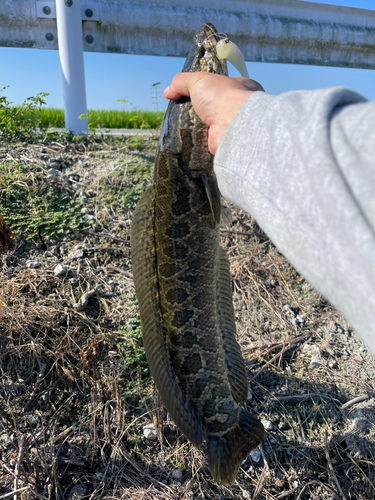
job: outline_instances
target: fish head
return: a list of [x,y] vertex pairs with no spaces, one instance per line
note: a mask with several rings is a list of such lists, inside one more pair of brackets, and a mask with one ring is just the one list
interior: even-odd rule
[[[196,172],[197,176],[213,172],[213,157],[207,148],[208,128],[197,116],[193,108],[189,97],[183,97],[175,101],[170,101],[161,127],[158,152],[165,152],[169,154],[179,155],[182,162],[191,172]],[[204,23],[194,35],[194,40],[181,72],[209,72],[224,75],[228,75],[226,59],[220,60],[216,51],[216,46],[221,38],[215,27],[210,23]]]
[[224,75],[228,75],[226,60],[220,60],[217,54],[216,47],[221,38],[215,27],[210,23],[204,23],[196,33],[194,38],[194,42],[190,50],[181,72],[197,72],[204,71]]

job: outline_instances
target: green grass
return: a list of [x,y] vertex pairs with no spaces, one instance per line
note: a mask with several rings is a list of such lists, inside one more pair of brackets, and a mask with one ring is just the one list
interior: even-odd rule
[[[9,86],[0,88],[0,141],[17,141],[34,140],[38,137],[35,133],[38,129],[45,130],[51,127],[60,128],[64,128],[64,113],[62,109],[56,108],[47,108],[43,107],[46,103],[44,99],[49,93],[40,93],[34,97],[29,97],[19,106],[14,106],[12,102],[8,100],[4,93]],[[131,110],[88,110],[87,114],[89,131],[99,128],[109,129],[114,128],[153,129],[160,127],[163,118],[164,112],[155,111],[139,110],[133,103],[126,99],[118,99],[119,102],[126,103],[131,106]],[[156,103],[157,105],[157,94],[155,94]]]
[[[164,112],[143,111],[135,110],[128,111],[124,110],[102,110],[94,109],[88,111],[88,120],[90,128],[149,128],[154,129],[160,126],[163,118]],[[56,108],[41,108],[40,113],[41,126],[46,127],[55,127],[60,128],[64,127],[64,113],[62,109]]]
[[15,162],[9,163],[0,163],[0,211],[13,233],[18,237],[23,237],[27,240],[41,241],[63,237],[68,233],[88,228],[90,224],[86,217],[81,212],[82,205],[78,198],[75,198],[56,184],[46,180],[43,168],[33,164],[21,165]]

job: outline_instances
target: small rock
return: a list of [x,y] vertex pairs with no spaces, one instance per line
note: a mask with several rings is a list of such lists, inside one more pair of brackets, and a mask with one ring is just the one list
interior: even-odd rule
[[87,494],[87,487],[81,484],[77,484],[70,490],[69,500],[82,500]]
[[50,395],[49,391],[47,391],[43,393],[41,397],[44,403],[48,403],[50,399]]
[[91,166],[90,162],[86,161],[85,160],[82,164],[82,167],[86,167],[86,168]]
[[112,357],[110,356],[116,356],[117,354],[117,352],[115,351],[108,351],[108,356]]
[[48,170],[49,176],[58,176],[60,175],[60,171],[54,168],[49,168]]
[[248,400],[252,400],[253,396],[253,395],[252,391],[250,387],[248,387],[247,401]]
[[266,419],[262,419],[261,422],[263,425],[265,429],[265,430],[270,431],[273,429],[273,423],[270,421]]
[[30,425],[35,426],[38,424],[39,420],[39,416],[34,414],[28,414],[30,415],[25,415],[25,421]]
[[253,450],[252,451],[250,454],[251,459],[255,462],[259,462],[261,458],[261,454],[258,447]]
[[310,369],[315,369],[321,367],[323,365],[323,361],[315,356],[314,355],[311,359],[310,366],[309,364]]
[[70,170],[67,170],[65,173],[65,174],[70,177],[68,178],[72,181],[77,182],[80,180],[80,175]]
[[72,278],[71,277],[70,282],[72,285],[76,283],[76,278]]
[[65,265],[59,264],[55,267],[54,272],[54,274],[59,277],[65,276],[69,270],[69,267]]
[[322,355],[322,351],[317,345],[313,344],[304,344],[303,348],[303,352],[308,355],[315,356],[320,356]]
[[143,433],[146,439],[152,440],[156,440],[157,438],[157,436],[154,424],[151,423],[146,425],[143,428]]
[[177,470],[172,471],[172,477],[175,479],[180,479],[182,477],[182,473],[180,469],[175,469]]
[[14,447],[13,446],[12,442],[8,434],[5,433],[5,434],[0,435],[0,447],[3,447],[7,449],[10,448]]
[[81,213],[84,214],[89,214],[89,209],[85,207],[81,209]]
[[305,316],[300,314],[295,317],[295,322],[297,325],[302,324],[303,324]]
[[86,218],[91,221],[95,219],[95,216],[90,214],[86,214]]
[[41,264],[37,261],[32,261],[30,260],[26,262],[26,266],[31,269],[36,269],[41,267]]
[[338,367],[336,360],[330,360],[328,363],[329,367],[332,369],[337,369]]
[[82,249],[78,249],[73,251],[68,254],[68,258],[71,260],[74,260],[82,258],[84,255],[84,253]]

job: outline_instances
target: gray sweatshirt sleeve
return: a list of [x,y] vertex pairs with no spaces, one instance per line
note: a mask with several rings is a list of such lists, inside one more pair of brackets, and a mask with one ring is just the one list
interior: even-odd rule
[[252,215],[277,247],[300,273],[338,309],[342,312],[370,348],[375,352],[375,102],[369,102],[353,91],[340,87],[313,91],[294,91],[275,96],[259,92],[252,94],[240,108],[221,141],[214,160],[214,167],[222,195]]

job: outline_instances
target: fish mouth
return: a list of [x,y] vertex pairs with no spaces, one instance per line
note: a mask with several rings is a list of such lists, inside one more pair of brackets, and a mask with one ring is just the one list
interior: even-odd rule
[[196,72],[203,71],[221,74],[227,74],[226,60],[220,60],[217,55],[216,48],[217,43],[221,38],[220,34],[212,24],[207,22],[202,25],[195,35],[194,39],[194,43],[190,50],[182,70],[182,72]]

